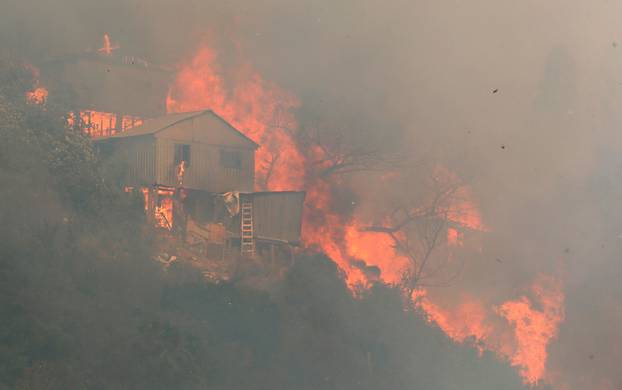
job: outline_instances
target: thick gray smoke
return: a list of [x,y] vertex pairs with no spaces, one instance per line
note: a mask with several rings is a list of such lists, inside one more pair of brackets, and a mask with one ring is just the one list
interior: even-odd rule
[[344,128],[353,136],[363,131],[403,146],[409,155],[448,167],[470,182],[490,231],[482,256],[470,260],[460,281],[447,289],[476,291],[489,297],[499,295],[498,302],[514,298],[540,272],[561,276],[567,295],[566,319],[552,348],[548,367],[560,389],[622,388],[619,366],[622,354],[615,341],[621,339],[622,303],[620,252],[622,245],[622,159],[619,152],[622,142],[618,128],[622,111],[622,29],[619,22],[622,2],[474,0],[416,1],[397,0],[390,2],[342,0],[329,1],[279,0],[260,1],[68,0],[45,2],[34,0],[4,0],[0,8],[0,47],[38,61],[98,47],[104,32],[128,51],[158,63],[173,65],[190,56],[200,42],[208,42],[220,52],[222,65],[241,62],[253,64],[263,76],[300,97],[304,111]]

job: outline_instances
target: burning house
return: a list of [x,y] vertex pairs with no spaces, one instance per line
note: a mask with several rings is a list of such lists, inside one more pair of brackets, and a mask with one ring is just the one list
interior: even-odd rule
[[140,125],[108,137],[100,137],[95,140],[103,153],[127,167],[122,184],[130,191],[139,189],[144,194],[146,212],[160,227],[181,232],[189,243],[197,245],[206,251],[209,244],[215,244],[228,248],[239,248],[243,255],[254,256],[257,250],[267,249],[273,253],[275,246],[297,244],[300,240],[302,209],[304,197],[304,192],[253,192],[255,177],[255,152],[258,145],[210,110],[196,112],[171,114],[149,119]]
[[[102,155],[123,166],[124,174],[121,184],[128,192],[139,191],[144,196],[146,212],[152,223],[160,227],[180,234],[187,243],[205,253],[214,245],[224,254],[226,250],[236,249],[243,255],[251,257],[264,250],[273,255],[278,248],[287,248],[300,242],[304,192],[285,191],[255,193],[255,152],[260,146],[211,110],[177,113],[168,113],[167,98],[174,76],[170,70],[125,53],[105,34],[101,48],[47,62],[42,67],[41,84],[54,90],[58,84],[68,87],[75,110],[68,114],[69,125],[85,133],[93,139]],[[28,97],[33,101],[45,101],[47,90],[45,96]]]
[[173,73],[167,69],[131,55],[126,55],[119,46],[111,43],[110,38],[105,35],[102,48],[95,50],[50,60],[42,64],[41,81],[46,87],[54,89],[60,85],[69,87],[71,99],[76,110],[69,114],[71,124],[93,137],[109,136],[128,129],[142,123],[143,119],[166,114],[166,97]]
[[[234,191],[252,192],[254,184],[254,155],[258,145],[231,126],[210,110],[189,113],[171,114],[147,120],[141,125],[109,137],[99,138],[100,143],[105,140],[113,146],[119,158],[126,158],[128,165],[127,186],[142,186],[152,184],[169,187],[182,186],[187,189],[215,193]],[[180,183],[179,165],[184,164],[183,183]]]

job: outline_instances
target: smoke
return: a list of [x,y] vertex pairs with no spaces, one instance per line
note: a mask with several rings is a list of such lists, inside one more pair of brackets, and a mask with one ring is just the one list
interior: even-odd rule
[[[36,62],[98,47],[105,32],[126,51],[172,67],[192,56],[199,45],[207,41],[218,53],[223,70],[251,64],[264,78],[295,94],[301,101],[300,119],[325,123],[344,132],[347,139],[399,148],[415,161],[448,166],[471,187],[490,232],[485,236],[481,253],[468,257],[461,277],[451,285],[429,292],[441,302],[457,302],[465,291],[494,306],[523,295],[538,274],[552,274],[562,278],[566,295],[566,317],[547,363],[550,377],[559,389],[621,388],[622,380],[616,366],[621,352],[610,340],[619,340],[622,317],[622,290],[617,282],[622,273],[619,262],[622,228],[618,202],[622,197],[619,123],[622,98],[622,39],[618,19],[622,4],[555,0],[544,3],[531,0],[519,2],[490,0],[426,2],[397,0],[390,3],[344,0],[325,2],[273,0],[261,2],[236,1],[99,1],[67,0],[52,2],[5,0],[0,17],[0,47]],[[226,78],[235,83],[235,73]]]

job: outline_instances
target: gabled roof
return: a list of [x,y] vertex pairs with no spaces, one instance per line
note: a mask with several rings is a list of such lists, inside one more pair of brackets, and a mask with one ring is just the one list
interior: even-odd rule
[[101,137],[94,140],[115,139],[133,137],[139,136],[152,135],[175,125],[181,122],[203,115],[210,115],[223,122],[227,127],[252,144],[256,148],[260,147],[254,141],[232,126],[226,121],[211,110],[168,114],[167,115],[145,120],[143,124],[140,125],[108,137]]

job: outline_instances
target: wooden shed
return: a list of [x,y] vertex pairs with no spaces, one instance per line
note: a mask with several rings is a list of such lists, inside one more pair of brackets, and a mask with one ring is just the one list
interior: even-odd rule
[[222,194],[203,194],[210,197],[214,207],[205,207],[205,203],[198,208],[203,209],[212,208],[213,212],[209,213],[208,218],[197,218],[197,207],[190,207],[191,218],[188,227],[188,235],[190,243],[204,248],[206,253],[210,245],[225,245],[226,249],[221,247],[220,251],[223,256],[232,249],[237,249],[244,256],[253,257],[258,253],[274,259],[277,252],[283,251],[291,256],[291,246],[299,245],[301,241],[303,207],[305,192],[299,191],[288,191],[243,193],[235,191]]
[[259,192],[244,194],[240,194],[241,202],[250,202],[252,205],[252,210],[254,226],[254,238],[258,240],[274,241],[292,244],[296,244],[300,242],[302,219],[303,205],[305,197],[305,192],[297,191],[281,191],[277,192]]
[[210,110],[194,112],[171,114],[148,120],[141,125],[110,137],[96,139],[97,143],[112,154],[113,158],[120,160],[127,164],[127,173],[124,185],[135,187],[162,186],[176,187],[180,185],[177,169],[182,161],[184,162],[183,187],[187,189],[216,193],[231,191],[251,192],[254,186],[255,151],[259,146]]

